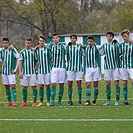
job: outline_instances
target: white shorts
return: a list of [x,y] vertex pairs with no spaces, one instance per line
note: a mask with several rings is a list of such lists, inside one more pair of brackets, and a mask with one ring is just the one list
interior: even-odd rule
[[38,84],[44,84],[48,85],[52,82],[50,82],[51,78],[51,74],[49,73],[45,74],[38,74]]
[[116,80],[120,80],[121,78],[119,68],[114,68],[116,69],[107,69],[109,70],[105,69],[104,72],[104,80],[107,81]]
[[99,81],[101,80],[100,69],[99,67],[95,68],[86,68],[85,79],[86,82]]
[[124,68],[120,68],[121,78],[123,80],[128,80],[128,74],[132,80],[133,78],[133,68],[128,69]]
[[10,75],[6,75],[2,74],[2,81],[4,85],[7,85],[16,84],[16,75],[14,74]]
[[68,81],[73,81],[75,77],[76,81],[81,80],[82,80],[82,71],[74,72],[76,71],[67,71],[67,75]]
[[36,86],[37,84],[36,74],[31,74],[33,75],[23,75],[23,77],[24,78],[20,79],[20,85],[24,86],[28,86],[28,85],[32,86]]
[[56,83],[57,84],[61,83],[65,83],[67,78],[66,71],[66,69],[62,68],[52,68],[51,73],[51,83]]

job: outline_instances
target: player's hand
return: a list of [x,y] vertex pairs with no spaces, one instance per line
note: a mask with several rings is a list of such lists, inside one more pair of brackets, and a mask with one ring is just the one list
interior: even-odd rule
[[8,47],[12,50],[15,48],[13,47],[15,46],[11,45]]
[[35,52],[36,50],[36,48],[32,48],[32,51]]
[[15,74],[15,72],[13,71],[11,71],[11,74]]
[[115,43],[119,42],[115,39],[111,42]]
[[93,42],[93,46],[96,46],[98,44],[94,43]]
[[70,43],[69,41],[68,45],[72,45],[71,41]]
[[20,78],[23,78],[23,74],[21,73],[19,73]]
[[38,71],[36,71],[36,76],[38,73]]

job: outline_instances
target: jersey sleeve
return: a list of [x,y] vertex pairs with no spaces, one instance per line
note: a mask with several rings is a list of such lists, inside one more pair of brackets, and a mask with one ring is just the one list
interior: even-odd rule
[[13,49],[14,57],[17,59],[19,59],[19,54],[17,50],[16,49],[16,48]]
[[96,45],[97,48],[100,54],[100,55],[104,55],[105,54],[104,45],[105,44],[101,45]]
[[20,52],[19,57],[19,59],[17,60],[22,61],[23,59],[23,52]]

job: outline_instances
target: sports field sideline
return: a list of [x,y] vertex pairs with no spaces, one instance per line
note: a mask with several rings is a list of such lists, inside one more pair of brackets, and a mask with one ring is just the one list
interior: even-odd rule
[[[114,84],[111,85],[112,89],[111,100],[111,105],[109,106],[103,106],[103,104],[106,100],[105,91],[105,84],[103,80],[99,83],[99,95],[96,106],[77,106],[78,104],[78,96],[76,87],[72,87],[75,88],[73,92],[73,100],[74,104],[72,107],[68,107],[67,104],[68,100],[67,91],[67,84],[65,84],[65,90],[61,107],[53,106],[55,107],[49,107],[45,106],[41,107],[33,107],[31,106],[32,98],[32,93],[31,88],[28,88],[28,102],[29,106],[27,107],[3,107],[6,102],[5,89],[0,80],[0,133],[76,133],[74,132],[83,133],[132,133],[133,131],[133,107],[132,102],[133,104],[132,95],[132,90],[129,83],[129,89],[128,93],[129,99],[129,105],[127,106],[121,106],[123,105],[116,106],[114,105],[115,99],[115,93]],[[19,105],[20,105],[22,101],[21,86],[19,85],[19,81],[17,78],[17,100]],[[85,84],[83,80],[82,87],[83,85],[83,90],[82,103],[84,104],[86,100],[85,91]],[[121,87],[120,104],[123,100],[123,92]],[[93,88],[92,86],[91,101],[92,103],[93,93]],[[45,93],[44,99],[46,100],[46,95]],[[74,86],[77,86],[76,85],[74,81]],[[58,87],[57,89],[57,95],[58,93]],[[57,101],[56,99],[55,103],[56,105]],[[39,96],[38,98],[38,103],[39,101]]]

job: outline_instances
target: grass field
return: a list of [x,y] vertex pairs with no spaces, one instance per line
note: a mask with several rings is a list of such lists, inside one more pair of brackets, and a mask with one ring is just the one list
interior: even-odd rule
[[[82,107],[77,106],[78,100],[77,90],[75,82],[74,81],[73,90],[73,98],[74,104],[72,107],[68,107],[67,104],[68,100],[67,91],[67,83],[65,86],[65,90],[62,103],[63,106],[59,107],[55,106],[56,107],[45,107],[47,106],[39,107],[31,107],[32,97],[32,92],[30,86],[28,89],[28,102],[29,106],[27,107],[4,107],[4,105],[7,101],[6,97],[5,96],[5,89],[0,80],[0,133],[133,133],[133,110],[132,99],[133,95],[130,83],[128,97],[129,95],[129,105],[127,106],[114,106],[115,98],[115,89],[113,84],[111,85],[112,89],[111,99],[111,106],[102,106],[104,105],[102,104],[106,102],[105,89],[105,84],[103,80],[99,83],[99,95],[97,103],[97,106],[88,106],[90,107],[80,106]],[[21,86],[19,84],[19,80],[17,80],[17,98],[18,104],[21,104],[22,100],[21,90]],[[82,103],[85,103],[85,84],[83,80],[83,90]],[[123,92],[121,87],[121,95],[120,104],[123,100]],[[91,98],[93,101],[93,88],[92,86],[92,91]],[[57,87],[56,99],[57,99],[58,89]],[[46,101],[46,94],[44,98]],[[39,96],[38,98],[38,103],[39,101]]]

